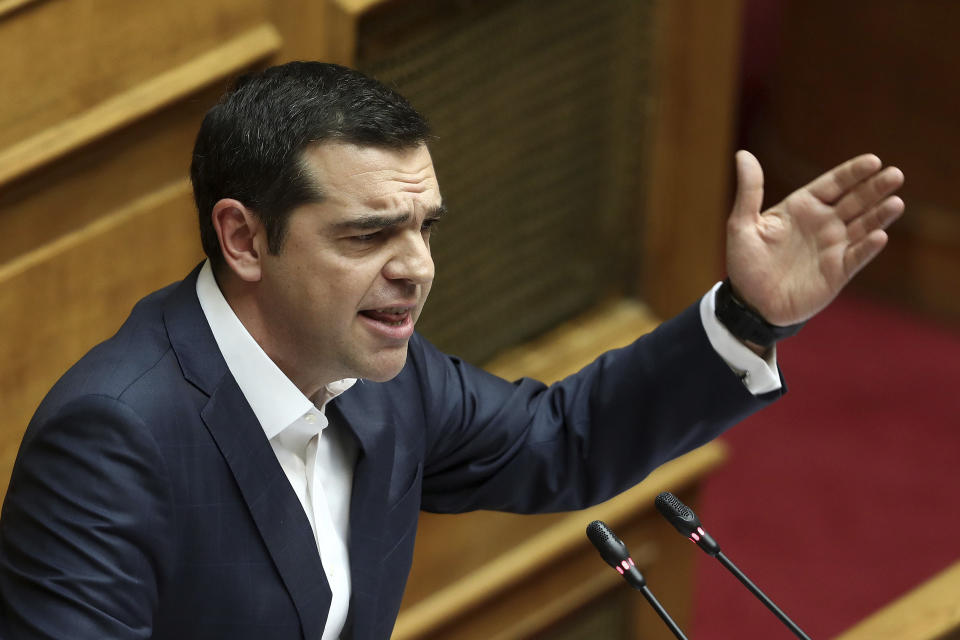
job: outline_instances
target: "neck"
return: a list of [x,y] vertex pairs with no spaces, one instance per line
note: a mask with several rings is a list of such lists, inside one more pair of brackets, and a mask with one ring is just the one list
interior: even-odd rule
[[287,378],[308,398],[312,399],[331,382],[337,378],[328,379],[314,371],[308,371],[296,357],[296,350],[285,348],[283,337],[270,330],[272,324],[262,312],[262,305],[258,303],[256,284],[245,282],[229,273],[215,272],[215,279],[226,301],[245,329]]

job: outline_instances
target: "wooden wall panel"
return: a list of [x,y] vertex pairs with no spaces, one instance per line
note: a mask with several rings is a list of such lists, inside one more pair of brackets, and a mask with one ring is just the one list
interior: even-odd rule
[[40,0],[0,0],[0,18],[2,18]]
[[188,62],[165,69],[153,77],[96,102],[26,138],[9,146],[0,156],[0,184],[7,182],[107,134],[149,115],[163,107],[167,106],[218,79],[276,51],[281,37],[271,25],[263,24],[228,39],[224,44],[206,51]]
[[190,152],[199,124],[206,110],[222,92],[224,82],[215,82],[213,87],[201,91],[150,118],[139,121],[120,131],[98,140],[79,153],[71,154],[0,189],[0,235],[4,240],[0,247],[0,264],[36,249],[64,234],[76,231],[162,185],[187,176],[190,160]]
[[0,104],[0,148],[7,147],[76,116],[99,104],[108,96],[115,96],[203,55],[237,34],[250,29],[263,21],[264,12],[262,0],[210,0],[200,3],[183,0],[168,0],[164,2],[130,2],[126,0],[47,0],[27,7],[0,23],[0,60],[4,61],[4,99]]
[[270,21],[282,35],[283,41],[276,61],[297,60],[313,60],[336,61],[331,57],[327,28],[334,3],[333,0],[273,0],[267,3]]
[[696,0],[665,0],[660,3],[656,49],[659,58],[658,83],[652,108],[654,151],[648,165],[649,196],[638,213],[643,216],[641,234],[643,246],[637,273],[646,301],[660,317],[671,317],[696,300],[716,281],[722,277],[725,221],[730,209],[730,183],[733,167],[733,133],[736,103],[734,95],[738,73],[741,1],[703,2]]

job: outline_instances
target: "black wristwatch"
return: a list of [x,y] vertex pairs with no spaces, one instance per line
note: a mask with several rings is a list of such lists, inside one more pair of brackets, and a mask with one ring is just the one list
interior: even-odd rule
[[763,347],[769,347],[779,340],[795,335],[804,326],[804,322],[786,326],[772,325],[759,314],[750,308],[734,294],[729,279],[725,279],[717,291],[715,299],[715,314],[719,321],[738,339],[751,342]]

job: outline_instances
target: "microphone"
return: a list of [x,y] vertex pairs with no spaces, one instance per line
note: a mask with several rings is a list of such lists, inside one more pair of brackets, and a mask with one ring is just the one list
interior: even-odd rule
[[655,499],[655,507],[679,532],[690,539],[709,555],[716,557],[720,554],[720,547],[716,542],[703,528],[701,523],[693,511],[671,493],[662,491]]
[[588,525],[586,529],[587,536],[591,542],[597,549],[604,561],[616,570],[631,586],[640,591],[659,616],[678,639],[687,640],[685,635],[655,597],[646,585],[646,581],[642,574],[636,566],[626,546],[618,536],[603,521],[595,520]]
[[811,639],[780,609],[731,561],[723,554],[718,543],[705,531],[701,523],[693,511],[671,493],[664,492],[659,494],[655,500],[655,507],[680,533],[687,537],[709,555],[714,557],[726,568],[790,629],[792,633],[803,640]]

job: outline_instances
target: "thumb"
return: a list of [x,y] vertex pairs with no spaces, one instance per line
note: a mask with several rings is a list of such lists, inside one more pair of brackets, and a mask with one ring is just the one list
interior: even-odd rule
[[747,223],[752,223],[759,214],[763,199],[763,173],[759,161],[749,151],[739,150],[735,156],[737,175],[737,184],[736,195],[731,216],[732,221]]

